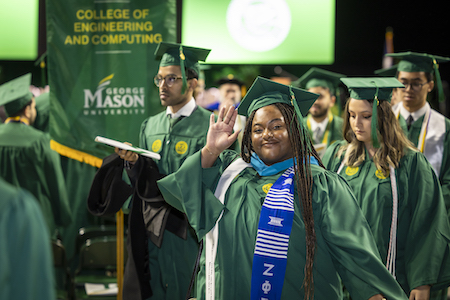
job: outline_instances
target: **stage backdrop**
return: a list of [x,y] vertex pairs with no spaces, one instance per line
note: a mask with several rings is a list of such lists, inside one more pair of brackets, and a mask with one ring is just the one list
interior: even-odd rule
[[99,160],[112,152],[112,148],[94,142],[94,138],[98,135],[131,143],[137,145],[141,122],[147,117],[162,110],[153,78],[157,72],[158,64],[153,55],[158,43],[162,41],[176,42],[176,1],[144,0],[47,0],[47,34],[48,38],[47,53],[50,93],[50,133],[53,139],[52,148],[61,154],[94,165],[98,165]]

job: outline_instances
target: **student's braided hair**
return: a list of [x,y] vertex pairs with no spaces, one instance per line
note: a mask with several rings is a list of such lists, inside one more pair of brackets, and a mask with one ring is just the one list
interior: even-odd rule
[[[282,103],[275,103],[274,105],[279,109],[284,119],[288,129],[288,133],[294,156],[295,176],[295,180],[302,213],[303,221],[305,225],[306,251],[305,277],[302,286],[305,290],[305,299],[314,299],[313,265],[315,253],[316,237],[314,226],[314,222],[312,202],[312,188],[313,184],[310,166],[310,157],[314,156],[322,167],[324,167],[319,157],[312,144],[311,140],[304,127],[296,116],[293,106]],[[249,163],[253,149],[251,139],[252,125],[254,117],[256,111],[253,111],[250,115],[244,130],[241,148],[241,156],[244,161]]]

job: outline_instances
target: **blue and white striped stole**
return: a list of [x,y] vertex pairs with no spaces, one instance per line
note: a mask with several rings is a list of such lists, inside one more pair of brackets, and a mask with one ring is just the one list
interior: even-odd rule
[[280,299],[283,286],[286,268],[289,239],[292,227],[294,212],[294,167],[289,167],[273,185],[269,191],[262,206],[258,228],[253,261],[251,287],[251,300],[269,300]]

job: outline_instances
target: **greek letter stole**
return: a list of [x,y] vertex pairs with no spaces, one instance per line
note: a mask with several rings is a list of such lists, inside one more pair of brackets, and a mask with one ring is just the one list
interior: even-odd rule
[[255,247],[253,261],[251,285],[251,300],[269,300],[280,299],[284,281],[287,262],[287,258],[289,239],[292,227],[294,212],[294,167],[289,167],[273,185],[269,191],[262,206],[259,222]]

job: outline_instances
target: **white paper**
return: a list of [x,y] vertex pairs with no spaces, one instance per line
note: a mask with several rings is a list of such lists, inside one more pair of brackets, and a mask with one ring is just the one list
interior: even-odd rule
[[118,294],[118,287],[116,283],[112,283],[107,285],[103,284],[85,283],[85,288],[87,296],[88,295],[96,295],[109,296],[109,295],[113,296]]
[[95,139],[96,142],[102,143],[107,145],[134,152],[144,156],[146,156],[160,161],[161,157],[158,153],[132,146],[126,144],[118,141],[103,137],[99,136],[98,135]]

